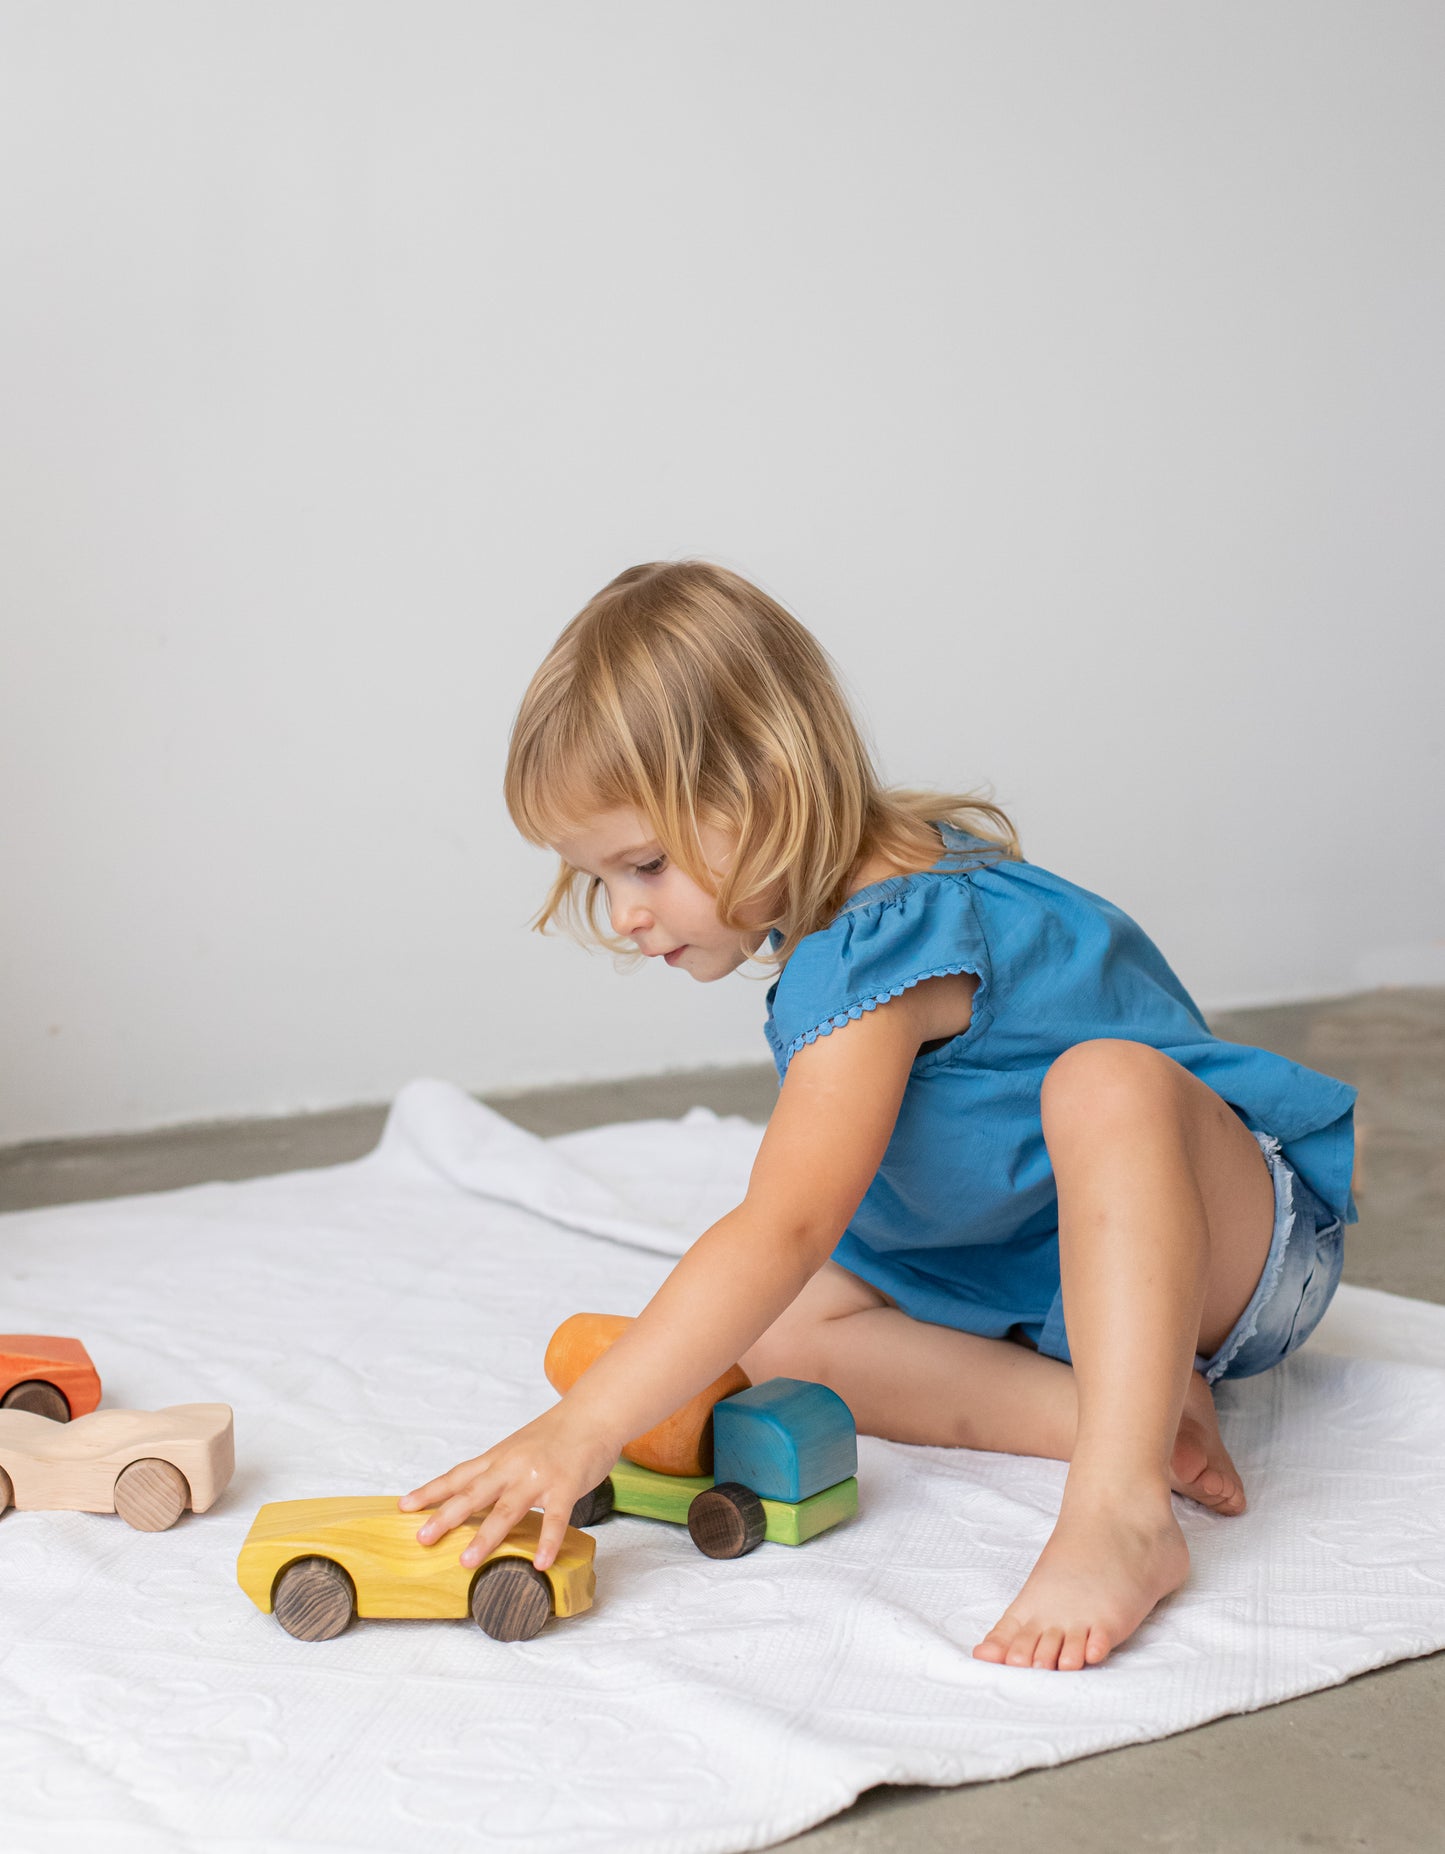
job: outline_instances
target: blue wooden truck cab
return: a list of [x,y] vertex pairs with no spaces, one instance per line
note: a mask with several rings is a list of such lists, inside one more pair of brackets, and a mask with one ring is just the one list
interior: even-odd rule
[[713,1471],[711,1475],[673,1477],[622,1459],[605,1482],[576,1505],[571,1523],[586,1527],[612,1511],[686,1524],[698,1548],[713,1557],[740,1557],[764,1541],[797,1545],[852,1516],[858,1509],[856,1427],[844,1399],[820,1383],[777,1377],[723,1398],[713,1408]]

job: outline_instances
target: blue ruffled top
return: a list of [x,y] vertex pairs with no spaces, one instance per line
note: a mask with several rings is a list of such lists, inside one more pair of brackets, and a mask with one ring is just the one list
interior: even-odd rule
[[1353,1088],[1271,1053],[1218,1039],[1159,951],[1131,918],[1102,898],[943,822],[945,855],[933,869],[872,884],[852,895],[831,924],[801,940],[768,993],[766,1032],[781,1081],[796,1051],[930,977],[967,972],[978,976],[968,1030],[915,1059],[884,1160],[833,1256],[917,1318],[998,1338],[1016,1327],[1049,1356],[1069,1358],[1059,1283],[1056,1192],[1041,1125],[1040,1090],[1054,1058],[1078,1042],[1103,1037],[1142,1041],[1167,1053],[1231,1104],[1252,1129],[1275,1136],[1289,1162],[1336,1215],[1352,1222]]

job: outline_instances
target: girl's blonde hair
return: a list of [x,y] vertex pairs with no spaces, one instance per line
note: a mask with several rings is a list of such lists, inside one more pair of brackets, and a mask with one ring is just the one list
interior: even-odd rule
[[[849,875],[861,861],[877,856],[903,869],[936,859],[937,841],[926,825],[944,818],[1020,857],[1017,836],[1003,810],[979,796],[882,787],[828,657],[812,635],[778,603],[739,575],[706,561],[686,560],[635,565],[614,578],[568,624],[530,682],[513,727],[503,792],[511,817],[526,839],[545,846],[605,810],[630,807],[643,817],[672,860],[714,899],[720,922],[743,931],[764,924],[778,927],[782,943],[761,962],[781,965],[803,937],[828,924],[847,896]],[[573,933],[622,953],[635,950],[599,927],[596,910],[602,882],[564,863],[532,925],[542,932],[556,919]],[[710,869],[698,835],[699,822],[722,827],[736,835],[736,851],[725,874]]]

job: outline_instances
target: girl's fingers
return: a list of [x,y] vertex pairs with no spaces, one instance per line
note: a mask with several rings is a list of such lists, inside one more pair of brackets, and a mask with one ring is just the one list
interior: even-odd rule
[[444,1494],[449,1476],[439,1480],[431,1482],[400,1497],[398,1504],[403,1511],[411,1511],[433,1504]]
[[570,1511],[570,1506],[564,1510],[545,1512],[540,1530],[539,1544],[533,1560],[534,1568],[540,1571],[548,1569],[553,1563],[562,1544],[568,1527]]
[[486,1482],[484,1477],[446,1500],[425,1521],[416,1535],[422,1544],[433,1544],[490,1504]]
[[498,1547],[518,1522],[530,1510],[527,1494],[500,1497],[460,1555],[461,1564],[469,1568],[477,1566]]
[[488,1458],[483,1456],[457,1465],[451,1470],[401,1497],[398,1503],[403,1510],[414,1510],[423,1506],[436,1504],[442,1499],[487,1472]]

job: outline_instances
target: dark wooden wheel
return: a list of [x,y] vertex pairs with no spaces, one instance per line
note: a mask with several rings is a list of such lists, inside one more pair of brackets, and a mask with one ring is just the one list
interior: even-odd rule
[[118,1476],[114,1490],[115,1511],[134,1529],[159,1532],[172,1526],[189,1505],[190,1491],[185,1476],[172,1464],[159,1458],[148,1458],[129,1464]]
[[4,1470],[0,1468],[0,1515],[8,1509],[13,1499],[13,1487],[10,1477]]
[[610,1515],[614,1509],[615,1493],[612,1478],[608,1477],[574,1503],[569,1522],[572,1526],[581,1528],[593,1525]]
[[284,1568],[272,1588],[272,1608],[276,1621],[294,1638],[308,1642],[333,1639],[348,1627],[355,1613],[355,1589],[349,1574],[336,1562],[317,1555],[297,1560]]
[[54,1385],[42,1380],[31,1380],[14,1385],[0,1400],[0,1408],[21,1410],[40,1415],[58,1422],[69,1422],[71,1414],[69,1403],[62,1392]]
[[712,1558],[735,1558],[747,1554],[763,1541],[766,1530],[766,1515],[760,1498],[744,1485],[728,1482],[701,1491],[691,1502],[688,1514],[689,1533],[698,1549]]
[[529,1640],[549,1621],[553,1610],[551,1589],[547,1577],[524,1559],[509,1557],[495,1560],[483,1566],[472,1587],[470,1607],[473,1618],[486,1634],[499,1641]]

